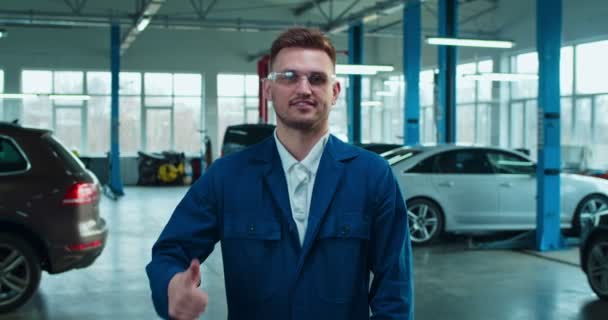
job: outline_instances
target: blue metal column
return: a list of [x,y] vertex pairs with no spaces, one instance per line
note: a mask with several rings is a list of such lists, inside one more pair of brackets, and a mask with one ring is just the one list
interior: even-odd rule
[[[361,109],[362,87],[362,79],[361,75],[349,75],[348,102],[348,115],[349,119],[348,126],[348,131],[349,141],[352,143],[361,143]],[[349,41],[348,60],[349,64],[363,64],[363,24],[359,22],[350,26],[348,31]]]
[[120,46],[121,42],[120,35],[120,26],[114,23],[111,27],[111,129],[110,127],[111,133],[110,178],[109,185],[114,194],[119,195],[124,195],[123,187],[121,178],[120,167],[119,134],[119,88],[120,56]]
[[404,73],[406,76],[406,92],[404,110],[405,119],[404,134],[404,144],[409,145],[419,144],[420,140],[420,127],[419,125],[420,111],[419,78],[421,66],[421,6],[419,0],[408,1],[408,5],[404,8],[403,27],[404,40],[403,41],[403,59]]
[[[456,76],[457,48],[454,46],[439,46],[438,51],[438,59],[439,71],[437,103],[441,114],[437,117],[438,143],[453,143],[456,139]],[[457,0],[439,0],[438,19],[438,26],[439,36],[446,37],[457,37],[458,9],[457,4]]]
[[539,110],[537,184],[538,199],[537,204],[537,217],[536,250],[544,251],[563,247],[560,229],[560,167],[561,163],[560,132],[560,60],[562,13],[562,0],[537,0],[537,42],[539,61],[539,87],[538,102]]

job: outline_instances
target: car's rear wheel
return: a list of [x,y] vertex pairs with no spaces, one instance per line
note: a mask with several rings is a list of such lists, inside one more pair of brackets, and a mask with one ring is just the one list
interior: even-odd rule
[[586,256],[586,272],[589,283],[593,291],[603,300],[608,300],[608,235],[601,235],[594,238],[588,248],[588,252]]
[[410,237],[413,244],[419,245],[430,244],[438,238],[442,232],[444,227],[444,220],[443,215],[439,207],[431,201],[426,199],[415,199],[408,201],[407,205]]
[[571,233],[575,236],[581,236],[582,227],[590,223],[594,219],[596,214],[601,211],[608,210],[608,200],[605,196],[599,195],[590,195],[582,200],[577,207],[576,211],[573,217],[572,229]]
[[0,313],[12,311],[27,302],[35,292],[39,285],[41,274],[41,268],[39,258],[32,246],[20,238],[12,234],[0,234]]

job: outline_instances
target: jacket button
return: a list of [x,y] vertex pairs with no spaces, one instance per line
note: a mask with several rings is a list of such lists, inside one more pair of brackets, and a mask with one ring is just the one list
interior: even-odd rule
[[254,232],[255,231],[255,227],[252,223],[250,226],[249,224],[249,232]]

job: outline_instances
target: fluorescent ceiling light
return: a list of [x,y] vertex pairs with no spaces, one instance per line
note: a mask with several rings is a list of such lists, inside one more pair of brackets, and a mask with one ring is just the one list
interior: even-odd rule
[[362,108],[363,106],[368,107],[377,107],[382,106],[382,102],[378,101],[362,101],[361,104]]
[[462,77],[469,80],[486,81],[515,81],[530,80],[534,80],[538,79],[538,74],[510,73],[478,73],[474,74],[463,74]]
[[389,15],[399,11],[403,10],[404,6],[404,3],[401,3],[395,6],[391,7],[390,7],[386,9],[382,10],[382,13]]
[[76,101],[89,100],[91,97],[88,95],[51,95],[48,97],[52,100],[65,100]]
[[376,20],[380,17],[375,13],[374,13],[363,17],[362,21],[364,22],[362,23],[368,23]]
[[34,98],[38,96],[35,94],[18,94],[4,93],[0,93],[0,98],[7,99],[19,99]]
[[475,47],[498,48],[511,48],[515,45],[512,41],[492,40],[471,39],[459,38],[433,37],[428,37],[426,40],[427,43],[433,45],[461,46],[470,47]]
[[338,64],[336,67],[336,74],[362,75],[374,75],[379,72],[389,72],[394,70],[394,66],[378,65],[353,65]]
[[4,30],[0,30],[0,38],[3,38],[7,36],[7,32]]
[[385,80],[384,83],[385,86],[404,86],[405,84],[405,82],[404,81],[394,80]]
[[375,92],[376,96],[384,96],[391,97],[395,95],[390,91],[377,91]]
[[149,17],[143,17],[139,22],[136,27],[136,29],[140,32],[142,32],[147,27],[151,20],[151,18]]

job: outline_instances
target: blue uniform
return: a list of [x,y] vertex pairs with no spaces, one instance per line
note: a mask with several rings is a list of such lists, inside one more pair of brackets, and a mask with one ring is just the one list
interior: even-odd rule
[[[372,311],[371,319],[413,320],[413,286],[410,245],[406,209],[397,183],[387,162],[377,155],[345,143],[331,135],[320,160],[311,201],[308,225],[304,241],[301,246],[291,211],[286,181],[274,138],[270,138],[241,152],[217,160],[191,188],[179,204],[152,250],[152,260],[146,267],[156,310],[164,318],[168,317],[167,287],[170,280],[176,273],[186,270],[192,258],[207,259],[217,241],[221,241],[229,320],[269,319],[316,320],[355,320],[370,319],[369,307]],[[373,275],[370,287],[370,271]]]

